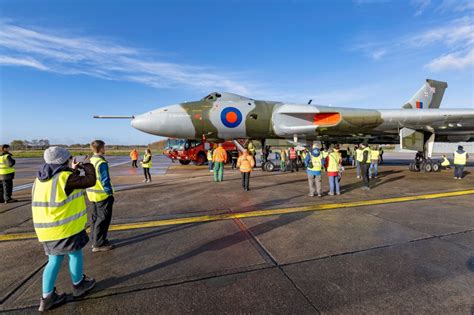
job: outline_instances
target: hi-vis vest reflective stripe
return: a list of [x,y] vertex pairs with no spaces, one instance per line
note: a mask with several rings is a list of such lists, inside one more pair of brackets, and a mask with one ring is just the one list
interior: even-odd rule
[[84,230],[87,222],[87,209],[84,194],[84,190],[78,189],[74,190],[69,196],[66,195],[65,190],[68,177],[72,174],[70,171],[64,171],[57,174],[48,181],[42,182],[38,179],[35,180],[32,191],[32,210],[33,224],[37,235],[40,242],[59,240],[72,236]]
[[446,167],[450,165],[450,161],[446,158],[443,158],[443,160],[441,164],[441,166]]
[[97,180],[95,186],[94,186],[90,188],[86,189],[88,199],[92,202],[99,202],[104,200],[108,198],[109,196],[105,191],[103,186],[100,180],[99,167],[99,166],[104,163],[108,163],[102,158],[97,156],[93,156],[90,160],[93,165],[94,165],[96,173]]
[[148,154],[145,154],[144,159],[144,160],[148,160],[149,158],[149,162],[146,163],[142,163],[142,167],[145,168],[151,168],[152,166],[152,159],[151,161],[152,156]]
[[339,172],[340,160],[340,156],[338,152],[333,152],[328,155],[328,159],[329,159],[327,171],[330,172]]
[[5,154],[0,156],[0,175],[5,175],[10,174],[15,172],[15,170],[14,168],[9,166],[8,160],[8,156],[10,156],[10,154]]
[[378,160],[380,155],[380,152],[377,150],[372,150],[371,153],[371,160]]
[[247,148],[249,153],[253,156],[254,154],[255,156],[255,147],[251,141],[248,144]]
[[249,155],[245,156],[247,157],[241,156],[240,156],[238,160],[238,164],[240,165],[240,168],[239,168],[241,172],[251,172],[252,170],[253,158]]
[[289,152],[289,158],[291,159],[295,159],[297,158],[297,154],[295,149],[291,148]]
[[359,161],[359,160],[363,154],[363,150],[361,149],[357,149],[355,155],[356,160]]
[[313,171],[321,171],[322,167],[322,156],[320,155],[317,157],[315,157],[309,153],[310,155],[311,161],[313,166],[312,168],[308,168],[308,170]]
[[208,161],[212,161],[212,150],[208,150],[207,153],[207,159]]
[[467,161],[467,152],[460,154],[458,152],[454,152],[454,164],[457,165],[466,165]]
[[[364,148],[360,153],[357,158],[357,160],[361,163],[365,163],[370,164],[371,162],[370,157],[371,159],[371,152],[370,148]],[[367,159],[366,161],[362,160],[364,159],[364,152],[366,151],[368,152]]]

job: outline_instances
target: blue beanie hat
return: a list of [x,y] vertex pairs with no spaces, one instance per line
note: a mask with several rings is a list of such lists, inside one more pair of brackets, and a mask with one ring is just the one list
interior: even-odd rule
[[314,148],[311,152],[313,156],[318,157],[320,154],[320,152],[318,148]]

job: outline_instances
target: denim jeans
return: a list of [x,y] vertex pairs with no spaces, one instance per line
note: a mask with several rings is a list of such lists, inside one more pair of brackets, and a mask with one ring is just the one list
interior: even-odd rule
[[360,177],[361,173],[360,162],[356,160],[355,163],[356,163],[357,177]]
[[458,178],[462,178],[463,176],[464,165],[460,165],[454,164],[454,177]]
[[217,182],[221,182],[223,181],[224,167],[224,162],[214,162],[214,181]]
[[307,175],[308,179],[309,187],[309,194],[313,196],[314,196],[316,192],[319,197],[321,194],[321,175],[312,175],[308,173]]
[[336,193],[336,194],[340,194],[340,187],[339,180],[338,176],[328,176],[329,180],[329,185],[330,189],[329,193],[332,194],[334,194],[334,189]]
[[372,161],[370,166],[369,173],[369,177],[377,177],[378,175],[378,161]]

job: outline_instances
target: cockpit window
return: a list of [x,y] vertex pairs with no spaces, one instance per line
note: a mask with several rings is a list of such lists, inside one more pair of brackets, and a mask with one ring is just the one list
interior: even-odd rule
[[221,97],[222,95],[220,93],[214,92],[216,93],[212,93],[208,95],[204,98],[202,99],[205,100],[215,100]]

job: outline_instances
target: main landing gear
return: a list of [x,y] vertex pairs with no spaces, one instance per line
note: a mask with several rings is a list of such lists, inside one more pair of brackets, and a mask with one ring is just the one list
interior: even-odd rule
[[431,158],[425,158],[423,152],[418,152],[415,157],[414,161],[412,161],[409,165],[409,170],[413,172],[438,172],[441,170],[441,166],[439,161],[432,160]]
[[276,167],[274,163],[268,159],[269,153],[269,146],[266,146],[266,142],[265,139],[261,139],[262,150],[261,163],[262,170],[268,172],[272,172],[274,171]]

